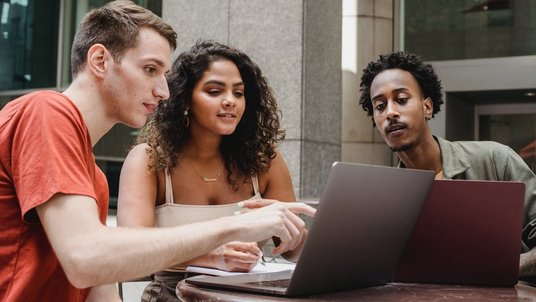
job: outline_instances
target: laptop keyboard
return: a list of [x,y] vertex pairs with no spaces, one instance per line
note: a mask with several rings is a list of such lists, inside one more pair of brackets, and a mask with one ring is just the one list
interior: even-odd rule
[[277,287],[286,288],[288,287],[290,283],[290,279],[281,279],[277,280],[264,281],[254,282],[248,282],[247,284],[263,286],[264,287]]

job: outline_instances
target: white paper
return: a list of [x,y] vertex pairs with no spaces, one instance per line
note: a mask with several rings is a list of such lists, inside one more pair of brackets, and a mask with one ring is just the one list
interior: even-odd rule
[[279,263],[263,262],[259,262],[251,271],[246,273],[242,272],[230,272],[217,269],[208,268],[195,266],[188,266],[185,271],[190,272],[218,276],[226,276],[248,274],[253,274],[264,273],[285,271],[290,270],[294,270],[295,266],[295,263]]

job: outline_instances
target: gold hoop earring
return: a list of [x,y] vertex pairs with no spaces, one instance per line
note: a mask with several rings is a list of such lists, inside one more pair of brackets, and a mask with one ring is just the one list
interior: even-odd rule
[[184,112],[183,121],[183,125],[186,127],[184,128],[188,128],[189,124],[188,110],[185,110]]

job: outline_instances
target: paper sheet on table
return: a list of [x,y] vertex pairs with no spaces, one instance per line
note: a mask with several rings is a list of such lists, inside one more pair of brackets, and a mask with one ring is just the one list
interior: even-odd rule
[[232,272],[224,271],[217,269],[208,268],[195,266],[189,266],[185,269],[188,272],[218,276],[225,276],[247,274],[251,274],[264,273],[285,271],[290,270],[294,270],[295,266],[295,263],[279,263],[259,262],[251,271],[247,273],[239,272]]

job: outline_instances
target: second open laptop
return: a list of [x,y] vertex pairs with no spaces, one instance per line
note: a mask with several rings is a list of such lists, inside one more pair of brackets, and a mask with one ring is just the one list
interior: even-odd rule
[[198,276],[186,279],[186,282],[200,286],[286,296],[294,296],[320,293],[386,284],[392,280],[415,224],[434,177],[433,172],[428,171],[334,162],[319,202],[318,208],[300,257],[294,271],[262,274],[250,274],[234,276]]
[[514,286],[518,281],[518,277],[525,190],[524,182],[463,180],[435,180],[431,189],[396,275],[396,281],[497,286]]

